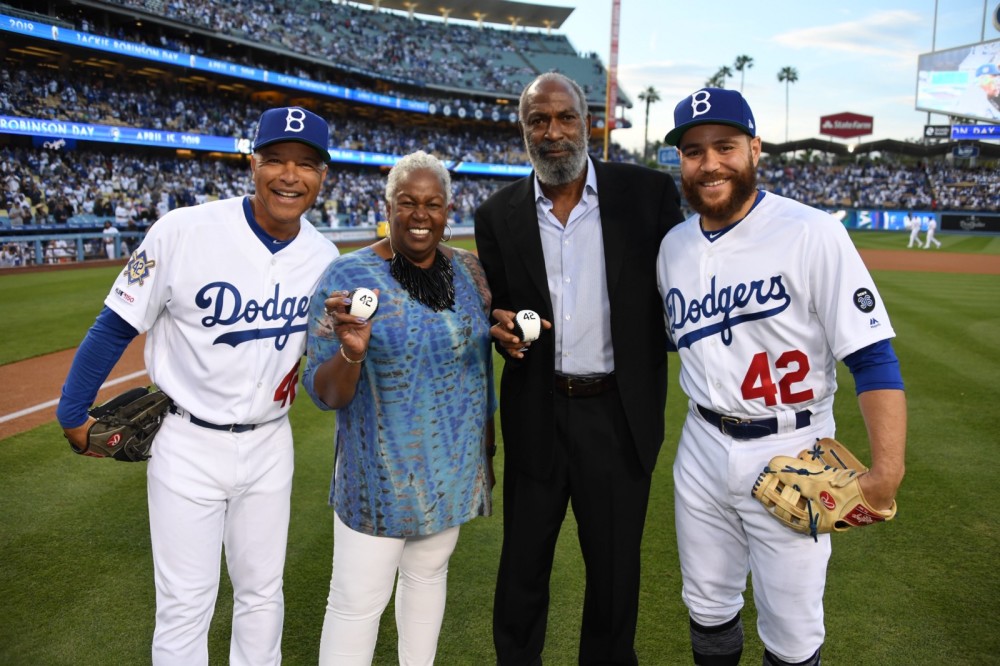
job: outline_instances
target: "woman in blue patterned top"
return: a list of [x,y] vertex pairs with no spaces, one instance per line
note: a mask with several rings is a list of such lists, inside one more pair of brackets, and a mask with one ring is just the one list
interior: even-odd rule
[[[381,615],[389,600],[398,570],[395,604],[401,664],[432,664],[445,606],[448,560],[456,545],[460,524],[491,513],[494,396],[489,314],[491,298],[481,265],[473,253],[441,245],[451,204],[450,176],[439,159],[420,151],[402,158],[389,173],[386,190],[389,237],[332,262],[312,297],[304,386],[321,409],[337,409],[334,470],[329,500],[334,509],[333,573],[320,646],[320,664],[371,664]],[[346,314],[350,291],[363,286],[378,293],[378,310],[367,320]]]

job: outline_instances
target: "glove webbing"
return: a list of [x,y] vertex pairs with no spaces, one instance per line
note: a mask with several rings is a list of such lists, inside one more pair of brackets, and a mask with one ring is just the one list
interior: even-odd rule
[[[819,513],[812,510],[812,499],[803,495],[800,487],[796,484],[792,486],[794,490],[798,491],[805,501],[809,519],[810,535],[814,538],[814,542],[818,542],[818,527]],[[794,467],[790,465],[786,465],[783,471],[794,473],[801,476],[818,475],[819,473],[814,473],[807,469]],[[771,470],[767,466],[765,470]]]

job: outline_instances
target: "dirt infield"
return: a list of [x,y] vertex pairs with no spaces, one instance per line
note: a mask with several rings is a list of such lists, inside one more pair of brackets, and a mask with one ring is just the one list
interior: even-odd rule
[[[75,352],[71,349],[6,365],[0,367],[0,383],[5,389],[0,396],[0,439],[15,435],[55,419],[55,404],[59,397],[61,387]],[[889,270],[1000,275],[1000,256],[945,253],[932,250],[862,250],[861,254],[869,270]],[[129,347],[110,375],[108,380],[115,380],[142,371],[144,367],[142,348],[145,336],[140,336]],[[125,389],[148,384],[150,379],[144,374],[102,390],[98,397],[99,402]]]
[[[60,390],[76,350],[70,349],[0,366],[0,385],[5,389],[0,400],[0,439],[20,433],[55,419],[56,403],[60,395]],[[146,336],[140,336],[131,343],[109,376],[108,381],[113,381],[144,370],[143,347]],[[98,397],[99,402],[129,388],[147,385],[150,379],[144,372],[139,376],[100,390]],[[51,402],[50,406],[41,406]]]
[[875,250],[867,249],[859,251],[869,270],[887,270],[995,275],[1000,274],[1000,255],[978,255],[941,252],[934,250]]

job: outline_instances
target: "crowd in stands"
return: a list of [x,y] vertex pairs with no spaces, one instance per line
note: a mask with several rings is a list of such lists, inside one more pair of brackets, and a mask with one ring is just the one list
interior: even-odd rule
[[[606,71],[597,53],[576,54],[565,35],[491,28],[406,18],[398,14],[324,2],[289,0],[265,3],[242,0],[222,5],[205,0],[111,0],[107,3],[137,8],[235,38],[325,60],[331,66],[318,68],[304,61],[278,68],[284,74],[435,104],[437,108],[463,108],[470,116],[478,110],[484,118],[509,116],[510,106],[495,103],[496,96],[517,97],[524,85],[540,72],[556,69],[578,79],[592,105],[604,102]],[[87,16],[83,7],[74,7],[74,14],[56,16],[85,32],[185,53],[202,55],[257,68],[275,70],[275,60],[265,63],[244,53],[206,51],[206,45],[122,24],[105,28],[99,15]],[[440,88],[464,92],[462,97],[450,96]],[[619,91],[619,102],[627,98]]]
[[[115,152],[82,149],[67,151],[40,148],[0,146],[0,182],[3,188],[5,216],[0,215],[0,226],[13,227],[34,224],[64,224],[81,215],[95,223],[112,217],[122,227],[130,221],[147,225],[171,209],[249,192],[252,185],[245,158],[217,159],[182,158],[168,152],[158,155],[145,151]],[[758,170],[759,186],[821,208],[853,207],[858,208],[924,210],[1000,210],[1000,168],[961,168],[945,164],[898,166],[879,164],[835,166],[811,164],[779,164],[764,158]],[[321,226],[358,226],[381,221],[384,175],[377,169],[332,165],[310,219]],[[470,223],[475,207],[504,181],[456,175],[454,179],[455,222]],[[411,149],[426,147],[415,140]]]
[[63,19],[71,19],[76,28],[85,33],[111,37],[128,42],[153,46],[180,53],[199,55],[258,69],[272,71],[310,81],[318,81],[360,91],[432,104],[440,111],[449,106],[457,113],[458,108],[464,108],[468,116],[473,116],[478,109],[482,118],[498,117],[506,120],[513,108],[507,103],[495,103],[496,91],[491,91],[484,97],[484,93],[459,96],[420,87],[415,83],[405,84],[378,71],[355,73],[356,68],[346,71],[315,65],[308,62],[282,60],[265,62],[252,56],[253,52],[240,52],[209,50],[193,41],[184,41],[172,38],[163,33],[155,36],[134,26],[119,26],[107,29],[85,17],[68,16]]
[[[151,85],[148,77],[124,72],[110,79],[98,72],[65,72],[25,62],[15,70],[4,68],[0,73],[0,114],[24,117],[103,124],[251,139],[256,120],[267,105],[253,100],[249,94],[184,86]],[[320,111],[330,121],[334,147],[402,156],[420,147],[444,159],[509,164],[527,164],[527,158],[511,123],[457,124],[450,130],[442,126],[412,126],[377,118],[363,118],[344,111],[332,116],[326,110]]]
[[879,209],[904,209],[926,211],[959,210],[1000,211],[1000,167],[961,167],[944,162],[923,163],[912,165],[898,165],[874,162],[836,166],[812,164],[790,164],[762,161],[758,176],[761,187],[821,208],[845,207]]
[[[109,218],[122,228],[147,226],[171,209],[252,192],[252,182],[246,161],[241,159],[230,160],[182,158],[169,154],[159,156],[135,151],[127,153],[92,150],[61,151],[0,146],[0,180],[3,186],[5,216],[0,215],[0,227],[17,227],[34,224],[49,224],[94,227]],[[377,170],[345,167],[334,165],[326,178],[316,207],[306,215],[318,226],[347,226],[374,225],[383,219],[384,175]],[[471,223],[474,208],[502,183],[496,180],[456,176],[453,181],[454,221],[459,224]]]
[[114,0],[110,3],[140,9],[237,38],[322,58],[349,71],[365,70],[390,80],[397,79],[424,86],[429,85],[517,96],[526,83],[556,62],[575,70],[567,73],[579,81],[593,102],[603,101],[605,70],[598,59],[579,57],[565,35],[424,20],[391,12],[315,0],[272,0],[268,2],[242,0],[220,3],[209,0]]

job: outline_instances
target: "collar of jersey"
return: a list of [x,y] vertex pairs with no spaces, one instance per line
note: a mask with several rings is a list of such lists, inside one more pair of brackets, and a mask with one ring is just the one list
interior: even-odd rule
[[249,227],[267,249],[274,255],[289,244],[294,238],[286,240],[277,239],[266,232],[255,219],[249,195],[243,199],[243,208]]

